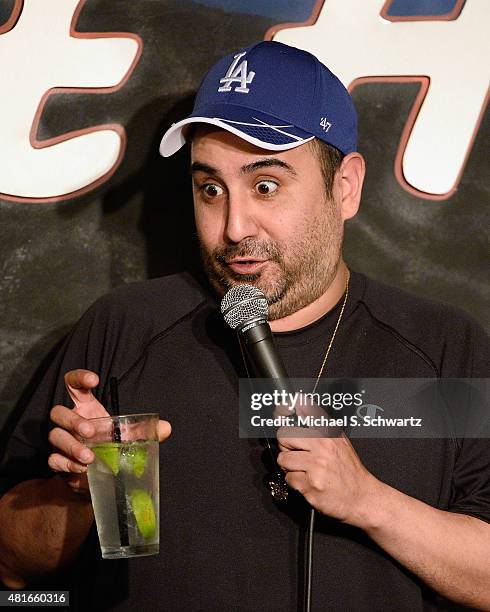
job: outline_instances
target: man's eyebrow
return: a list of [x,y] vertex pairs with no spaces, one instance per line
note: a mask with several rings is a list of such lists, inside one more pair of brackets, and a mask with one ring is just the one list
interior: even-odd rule
[[[293,167],[284,161],[277,158],[263,158],[241,167],[240,172],[243,174],[250,174],[262,168],[277,167],[282,168],[292,175],[296,176],[298,174]],[[216,176],[220,176],[219,170],[207,164],[195,160],[191,165],[190,170],[191,174],[199,172]]]
[[298,174],[291,165],[279,159],[275,158],[264,158],[256,161],[250,164],[246,165],[241,168],[241,174],[247,174],[252,173],[257,170],[262,168],[275,167],[279,167],[285,169],[289,173],[295,176]]
[[190,173],[193,174],[197,172],[202,172],[206,174],[214,175],[215,176],[219,176],[220,172],[215,168],[199,161],[196,161],[191,164]]

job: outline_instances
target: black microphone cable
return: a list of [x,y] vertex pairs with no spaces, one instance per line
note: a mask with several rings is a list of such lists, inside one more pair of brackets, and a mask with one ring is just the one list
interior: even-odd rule
[[306,534],[304,564],[304,597],[303,608],[304,612],[311,612],[312,592],[313,557],[314,539],[315,509],[311,506],[308,516],[308,524]]

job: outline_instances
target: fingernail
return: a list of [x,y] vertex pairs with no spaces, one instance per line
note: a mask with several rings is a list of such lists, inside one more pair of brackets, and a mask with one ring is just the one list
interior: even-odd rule
[[80,455],[82,461],[87,462],[91,461],[92,457],[92,452],[86,449],[82,451]]
[[87,467],[85,466],[76,466],[76,472],[79,473],[86,473],[87,471]]
[[90,436],[92,433],[92,426],[89,424],[85,422],[81,422],[78,428],[80,434],[81,434],[85,436]]

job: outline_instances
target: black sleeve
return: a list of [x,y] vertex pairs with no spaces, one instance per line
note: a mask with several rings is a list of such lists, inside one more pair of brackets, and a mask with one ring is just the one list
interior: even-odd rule
[[[488,436],[490,429],[490,397],[482,397],[475,414],[471,428],[473,433],[478,430],[478,424],[475,419],[481,420],[482,437],[467,438],[460,441],[459,453],[455,463],[452,480],[451,499],[449,506],[449,511],[470,515],[490,523],[490,440]],[[455,353],[459,343],[460,362],[466,365],[458,367],[462,372],[461,377],[487,379],[490,365],[490,341],[484,330],[477,324],[470,320],[453,332],[452,347],[448,346],[447,351]],[[487,383],[482,389],[488,389]]]
[[450,504],[448,509],[452,512],[470,515],[490,523],[490,439],[467,439],[463,441],[454,469]]
[[[104,351],[102,349],[102,339],[107,336],[107,324],[102,301],[102,305],[97,303],[85,314],[63,344],[49,367],[45,372],[40,384],[32,395],[20,409],[21,413],[3,449],[0,465],[0,495],[21,481],[30,479],[51,477],[53,473],[47,465],[47,458],[51,451],[48,439],[50,426],[49,413],[54,404],[73,405],[64,387],[64,375],[67,371],[78,368],[86,368],[99,373],[103,372]],[[105,380],[101,375],[101,383],[95,393],[99,400],[104,392]]]

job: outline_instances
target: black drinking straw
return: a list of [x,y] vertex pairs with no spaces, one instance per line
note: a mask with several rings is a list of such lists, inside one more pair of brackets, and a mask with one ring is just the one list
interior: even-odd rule
[[[118,391],[118,385],[116,377],[111,377],[109,382],[110,386],[110,393],[113,415],[118,416],[120,415],[120,411]],[[115,440],[120,442],[120,428],[118,423],[115,428],[116,429],[115,433],[115,437],[119,439]]]
[[[115,477],[115,484],[116,504],[118,516],[118,522],[121,546],[129,546],[126,500],[125,492],[122,479]],[[118,391],[117,378],[112,376],[109,381],[111,402],[113,414],[115,416],[119,416],[120,412]],[[114,442],[121,443],[121,432],[119,422],[114,423]]]

